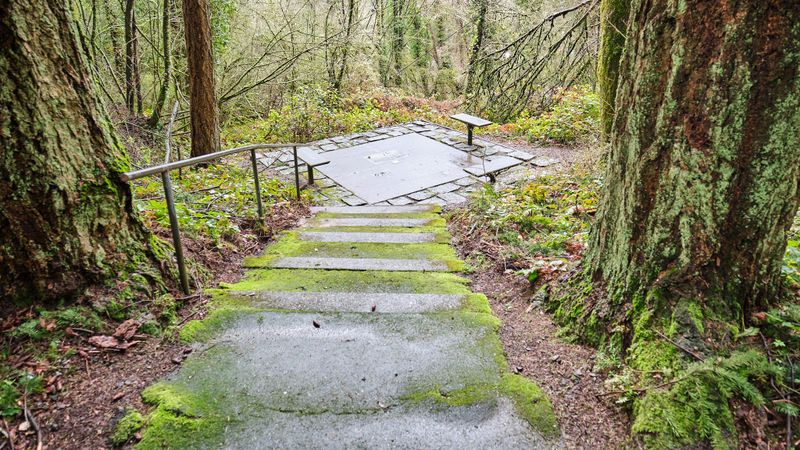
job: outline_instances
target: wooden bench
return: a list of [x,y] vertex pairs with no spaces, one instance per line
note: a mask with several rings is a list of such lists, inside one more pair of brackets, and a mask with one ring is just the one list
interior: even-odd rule
[[464,168],[465,171],[477,177],[487,176],[493,184],[496,180],[496,175],[500,172],[506,169],[519,165],[520,161],[515,158],[505,156],[501,156],[492,159],[491,161],[487,161],[483,164],[478,164]]
[[314,185],[314,175],[313,168],[330,163],[330,160],[324,157],[323,156],[307,147],[301,147],[297,149],[295,164],[298,165],[297,159],[302,160],[307,165],[308,171],[308,185]]
[[461,122],[467,125],[468,137],[467,144],[472,146],[473,140],[473,129],[476,127],[484,127],[492,124],[493,122],[477,117],[468,114],[460,113],[450,116],[453,119]]

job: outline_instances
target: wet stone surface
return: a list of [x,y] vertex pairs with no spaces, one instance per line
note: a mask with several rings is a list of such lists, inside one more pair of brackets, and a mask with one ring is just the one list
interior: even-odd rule
[[[546,159],[536,159],[537,155],[503,146],[484,139],[475,139],[473,146],[466,145],[466,134],[422,120],[350,135],[333,137],[308,144],[308,148],[332,160],[330,164],[319,167],[315,170],[317,181],[312,188],[317,190],[326,203],[352,206],[363,205],[401,205],[417,203],[443,205],[457,204],[487,181],[487,177],[473,176],[463,170],[468,167],[482,166],[506,155],[517,162],[502,164],[498,178],[517,179],[525,172],[513,172],[507,168],[516,165],[520,167],[544,167],[553,163]],[[275,168],[287,182],[293,183],[294,170],[291,155],[272,156],[259,159],[265,165]],[[459,196],[442,196],[453,191]],[[305,172],[301,172],[301,183],[305,182]]]
[[[528,448],[539,449],[560,447],[551,403],[537,386],[509,373],[497,331],[499,322],[492,314],[485,296],[471,292],[466,279],[454,273],[463,264],[447,244],[429,242],[450,241],[444,222],[433,207],[411,206],[315,207],[318,217],[294,232],[286,233],[260,256],[244,261],[248,271],[240,282],[217,289],[205,320],[188,322],[180,335],[194,341],[194,350],[175,374],[143,391],[143,397],[155,407],[139,442],[142,448],[260,449],[265,448]],[[325,221],[339,225],[328,232],[318,226]],[[384,227],[392,232],[374,232]],[[425,201],[441,201],[437,196]]]

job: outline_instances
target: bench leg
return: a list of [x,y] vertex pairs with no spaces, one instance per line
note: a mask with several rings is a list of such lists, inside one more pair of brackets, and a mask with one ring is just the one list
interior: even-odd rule
[[473,146],[473,126],[468,125],[467,127],[468,133],[468,139],[467,144],[471,146],[472,144]]
[[496,174],[492,173],[487,174],[488,179],[489,177],[490,183],[494,184],[496,181]]
[[309,185],[313,185],[314,183],[314,174],[313,167],[309,165],[308,166],[308,183]]

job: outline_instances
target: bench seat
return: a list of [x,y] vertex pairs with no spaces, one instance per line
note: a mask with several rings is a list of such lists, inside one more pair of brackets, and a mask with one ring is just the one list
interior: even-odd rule
[[494,182],[496,174],[501,171],[520,164],[520,161],[514,158],[505,156],[501,156],[485,162],[485,164],[478,164],[464,168],[464,170],[468,173],[477,177],[485,176],[489,177],[492,182]]
[[[308,184],[310,185],[314,184],[314,175],[313,168],[330,163],[331,161],[308,147],[301,147],[296,150],[297,159],[304,162],[306,164],[308,173]],[[297,160],[294,164],[299,165]]]

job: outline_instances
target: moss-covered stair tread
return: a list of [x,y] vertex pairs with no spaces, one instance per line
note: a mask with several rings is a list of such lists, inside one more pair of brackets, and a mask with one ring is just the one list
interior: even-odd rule
[[[485,296],[470,292],[467,280],[453,273],[415,270],[433,261],[452,272],[463,267],[450,246],[442,243],[305,241],[302,229],[285,234],[261,256],[247,259],[250,268],[241,282],[214,290],[209,314],[204,320],[187,323],[180,335],[197,347],[178,372],[143,391],[144,400],[154,406],[137,448],[560,448],[559,433],[550,401],[534,383],[520,376],[509,374],[498,335],[499,322],[491,313]],[[420,226],[446,236],[443,220],[428,217],[437,210],[415,207],[318,209],[327,221],[362,214],[370,216],[364,227],[374,227],[374,220],[391,220],[393,214],[410,221],[421,215]],[[274,268],[277,260],[306,259],[406,263],[408,271],[364,267],[358,271],[332,267]],[[318,226],[319,220],[311,219],[308,226]]]

